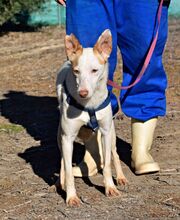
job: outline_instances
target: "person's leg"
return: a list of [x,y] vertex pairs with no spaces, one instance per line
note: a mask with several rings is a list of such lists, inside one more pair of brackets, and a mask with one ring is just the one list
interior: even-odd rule
[[[116,67],[117,57],[117,42],[116,25],[115,21],[114,12],[113,1],[105,0],[67,0],[66,3],[67,6],[66,11],[66,33],[69,34],[73,33],[79,40],[83,47],[93,47],[101,33],[106,29],[110,29],[112,34],[113,42],[113,47],[111,55],[109,59],[109,79],[113,80],[113,75]],[[113,114],[116,114],[118,110],[118,103],[116,98],[112,92],[111,95],[111,102],[112,106]],[[108,87],[109,90],[112,91],[112,87]]]
[[[166,74],[165,73],[162,62],[162,55],[167,37],[167,6],[163,6],[162,15],[158,39],[154,52],[149,65],[145,73],[140,82],[130,89],[121,91],[120,99],[122,110],[126,115],[132,118],[132,165],[134,166],[136,174],[141,174],[151,172],[158,171],[159,167],[157,163],[155,163],[149,153],[151,146],[155,127],[158,116],[164,116],[166,109],[166,102],[165,91],[167,84]],[[123,86],[131,84],[136,78],[140,71],[155,31],[157,10],[159,5],[158,0],[140,0],[136,1],[126,0],[117,1],[116,2],[116,9],[118,40],[118,44],[121,51],[123,62]]]
[[[117,22],[118,42],[121,51],[123,62],[123,86],[128,85],[135,80],[139,73],[152,40],[155,27],[155,23],[158,6],[158,0],[148,0],[150,1],[142,0],[135,1],[127,0],[117,1],[118,3],[117,13],[119,14],[119,22]],[[145,121],[158,116],[164,116],[166,108],[166,102],[165,91],[167,84],[166,74],[165,73],[162,62],[162,55],[167,37],[167,8],[165,5],[163,8],[161,22],[157,44],[149,65],[145,73],[140,82],[130,89],[121,91],[121,95],[120,97],[122,109],[125,114],[130,117]]]
[[[113,5],[113,1],[105,0],[67,0],[66,3],[67,7],[66,8],[66,31],[68,35],[72,33],[76,36],[83,47],[93,47],[95,44],[98,38],[105,29],[110,29],[112,34],[113,42],[113,47],[111,55],[109,59],[109,78],[112,79],[116,65],[117,57],[117,39],[115,21],[113,10],[114,10]],[[86,148],[89,149],[89,152],[86,150],[84,158],[82,162],[78,166],[73,168],[73,172],[75,176],[87,176],[94,175],[101,166],[102,157],[97,160],[94,155],[100,155],[101,149],[97,149],[102,146],[97,142],[101,140],[97,138],[97,135],[93,135],[85,144]],[[111,93],[111,102],[114,115],[118,110],[118,105],[116,97]],[[113,90],[110,87],[109,90]],[[92,145],[95,147],[90,147]]]

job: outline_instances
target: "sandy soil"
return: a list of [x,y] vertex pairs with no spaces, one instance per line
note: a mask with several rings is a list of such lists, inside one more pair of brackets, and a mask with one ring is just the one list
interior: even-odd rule
[[[167,116],[159,120],[155,135],[152,152],[153,156],[159,163],[162,169],[160,173],[141,176],[136,176],[129,167],[130,155],[130,120],[120,112],[115,120],[117,135],[117,147],[122,161],[123,169],[129,181],[129,185],[124,187],[120,186],[121,196],[117,198],[105,198],[102,182],[102,174],[89,178],[76,178],[76,187],[82,201],[81,208],[71,208],[67,207],[64,200],[66,195],[62,192],[56,193],[50,189],[58,177],[59,165],[59,153],[56,141],[56,135],[58,123],[58,114],[55,87],[56,74],[62,63],[66,60],[63,43],[64,29],[59,27],[50,27],[41,29],[36,32],[11,32],[3,34],[0,38],[0,106],[1,110],[0,121],[0,219],[24,220],[29,219],[82,219],[114,219],[180,219],[180,153],[179,149],[180,143],[180,114],[179,91],[180,79],[179,75],[180,69],[180,43],[179,32],[180,20],[170,20],[169,37],[164,56],[164,61],[169,81],[169,87],[167,93]],[[83,146],[78,146],[77,151],[83,154]],[[120,60],[118,67],[122,66]]]

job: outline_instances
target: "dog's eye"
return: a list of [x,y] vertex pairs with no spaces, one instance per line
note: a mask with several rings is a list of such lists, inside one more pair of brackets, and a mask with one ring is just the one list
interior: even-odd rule
[[96,69],[92,69],[92,73],[95,73],[99,70]]
[[75,69],[72,71],[76,74],[79,74],[79,70]]

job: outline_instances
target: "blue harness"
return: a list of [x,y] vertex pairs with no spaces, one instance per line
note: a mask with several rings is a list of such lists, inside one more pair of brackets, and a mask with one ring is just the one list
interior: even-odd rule
[[106,107],[110,104],[111,101],[110,96],[110,92],[108,92],[108,95],[106,99],[96,108],[87,108],[83,106],[75,100],[69,92],[67,88],[65,81],[64,84],[64,89],[67,96],[67,98],[66,100],[68,104],[82,111],[88,112],[90,119],[91,120],[87,123],[86,127],[87,127],[93,130],[94,131],[96,131],[99,127],[98,122],[96,116],[96,114],[95,113],[100,110]]

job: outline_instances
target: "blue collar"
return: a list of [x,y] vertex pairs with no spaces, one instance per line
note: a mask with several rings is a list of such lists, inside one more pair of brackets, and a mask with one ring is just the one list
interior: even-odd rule
[[109,105],[111,101],[110,98],[110,92],[108,92],[108,95],[106,99],[96,108],[88,108],[83,106],[75,100],[69,92],[66,85],[66,82],[64,82],[64,86],[65,92],[67,96],[67,98],[66,100],[69,105],[73,106],[78,109],[82,111],[88,112],[90,119],[90,120],[87,125],[87,127],[93,129],[91,130],[96,131],[99,127],[95,112],[99,111],[99,110],[103,109]]

